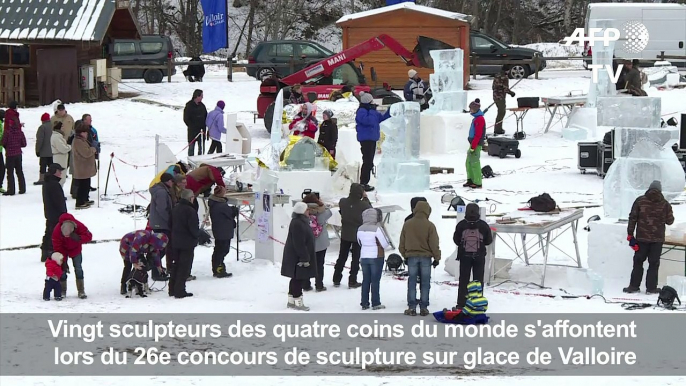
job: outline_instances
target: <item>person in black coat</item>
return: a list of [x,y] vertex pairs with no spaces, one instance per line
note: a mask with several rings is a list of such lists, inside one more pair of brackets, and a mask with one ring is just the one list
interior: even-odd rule
[[333,119],[333,112],[330,110],[325,110],[323,113],[323,122],[321,123],[319,131],[318,144],[322,145],[331,155],[335,160],[335,150],[338,138],[338,128],[336,123]]
[[44,209],[44,214],[46,221],[46,226],[41,247],[42,254],[41,261],[44,262],[53,254],[52,235],[54,229],[57,225],[62,214],[67,212],[66,202],[62,185],[60,185],[61,173],[65,170],[59,163],[53,163],[49,165],[42,186],[42,194]]
[[284,249],[281,270],[281,275],[287,277],[291,278],[289,285],[288,302],[287,307],[308,312],[310,308],[305,306],[303,300],[303,285],[312,278],[316,277],[317,272],[316,268],[315,241],[314,235],[310,225],[309,213],[307,204],[299,202],[295,204]]
[[227,272],[224,259],[230,250],[230,244],[233,237],[236,226],[236,218],[239,213],[238,209],[234,206],[229,206],[225,197],[226,192],[226,188],[221,186],[215,186],[214,194],[209,197],[209,209],[212,227],[212,231],[215,242],[214,250],[212,256],[212,268],[213,276],[219,278],[223,278],[232,276],[232,274]]
[[[188,150],[188,156],[193,156],[196,143],[198,148],[198,155],[202,155],[204,152],[204,144],[207,132],[205,123],[208,114],[205,106],[202,102],[204,94],[202,90],[196,89],[191,100],[185,106],[183,114],[183,118],[188,130],[188,141],[189,145]],[[201,133],[202,133],[202,137],[195,138]]]
[[[458,248],[457,258],[460,262],[459,287],[458,290],[457,309],[463,309],[466,303],[467,289],[471,276],[473,281],[479,281],[483,286],[485,269],[486,246],[490,245],[493,241],[491,230],[489,225],[484,221],[480,219],[480,209],[478,205],[474,203],[469,203],[465,210],[465,218],[458,223],[456,227],[453,239]],[[474,235],[472,230],[477,230],[479,235]],[[474,240],[474,236],[478,239]]]
[[186,189],[181,192],[179,203],[172,209],[172,222],[173,258],[174,258],[171,278],[170,279],[170,294],[177,298],[181,298],[193,296],[193,294],[186,291],[186,281],[190,274],[194,257],[194,250],[198,243],[199,236],[200,232],[198,215],[192,203],[195,199],[193,191]]
[[334,268],[333,282],[335,287],[339,287],[343,275],[342,273],[348,258],[349,254],[352,248],[352,259],[348,284],[349,288],[358,288],[362,286],[357,280],[357,275],[359,271],[361,248],[357,241],[357,233],[358,229],[362,224],[362,213],[367,209],[371,208],[372,206],[362,185],[354,182],[350,187],[349,196],[339,201],[339,209],[341,216],[341,238],[339,250],[339,256]]

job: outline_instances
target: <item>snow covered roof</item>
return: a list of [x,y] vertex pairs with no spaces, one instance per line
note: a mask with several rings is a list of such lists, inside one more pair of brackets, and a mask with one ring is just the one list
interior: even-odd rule
[[100,42],[104,38],[116,8],[116,0],[0,0],[0,41],[7,42],[19,41],[28,42],[35,40],[59,40]]
[[471,16],[430,7],[419,5],[409,2],[404,2],[397,4],[383,7],[347,15],[340,18],[336,23],[339,24],[348,21],[386,13],[398,10],[405,9],[432,15],[455,20],[460,20],[468,22],[473,18]]

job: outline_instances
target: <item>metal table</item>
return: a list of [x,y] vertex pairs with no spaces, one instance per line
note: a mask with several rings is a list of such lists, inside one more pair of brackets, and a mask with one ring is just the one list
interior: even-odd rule
[[188,162],[193,169],[198,168],[201,164],[205,164],[221,168],[231,168],[233,172],[241,171],[246,162],[246,158],[244,156],[236,154],[221,153],[219,154],[214,154],[194,156],[188,157]]
[[[499,239],[515,253],[517,257],[500,270],[513,264],[515,260],[520,259],[528,266],[541,264],[531,264],[530,259],[540,252],[543,256],[543,271],[541,279],[541,286],[544,286],[547,266],[570,266],[559,264],[548,264],[549,251],[551,246],[557,249],[575,262],[577,268],[582,268],[577,237],[578,222],[583,216],[583,209],[576,209],[572,210],[563,210],[557,214],[541,214],[541,222],[523,223],[519,221],[513,224],[501,224],[495,223],[489,224],[493,232],[493,256],[495,256],[495,248],[496,240]],[[555,240],[567,230],[571,230],[576,254],[576,258],[569,255],[554,244]],[[488,279],[490,283],[499,271],[495,272],[495,264],[491,261]],[[527,235],[535,235],[534,242],[527,242]],[[517,247],[517,234],[521,240],[521,249]],[[511,240],[506,240],[502,234],[511,234]],[[553,231],[561,231],[552,237]],[[533,216],[528,216],[529,220],[534,220]]]
[[547,125],[544,118],[544,124],[546,125],[544,133],[547,133],[559,109],[560,109],[560,120],[565,117],[568,119],[571,115],[574,107],[579,106],[583,106],[587,100],[587,95],[578,95],[574,96],[562,96],[548,97],[540,98],[543,104],[550,117],[547,121]]
[[543,106],[537,107],[524,107],[508,108],[507,110],[512,112],[515,115],[517,128],[515,133],[514,138],[518,138],[517,133],[524,133],[524,126],[523,121],[526,115],[530,110],[542,108]]

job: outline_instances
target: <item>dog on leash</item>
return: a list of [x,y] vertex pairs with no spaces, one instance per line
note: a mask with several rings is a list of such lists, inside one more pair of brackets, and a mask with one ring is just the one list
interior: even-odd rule
[[137,291],[137,295],[144,298],[150,293],[148,285],[148,274],[144,267],[136,267],[132,272],[130,277],[127,282],[128,292],[125,298],[131,298],[133,295],[134,287]]

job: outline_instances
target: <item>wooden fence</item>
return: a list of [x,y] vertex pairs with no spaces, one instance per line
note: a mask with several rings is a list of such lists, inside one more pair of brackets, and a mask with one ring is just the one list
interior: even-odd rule
[[0,70],[0,104],[5,105],[12,101],[16,101],[20,105],[25,105],[25,92],[24,69],[12,69]]

